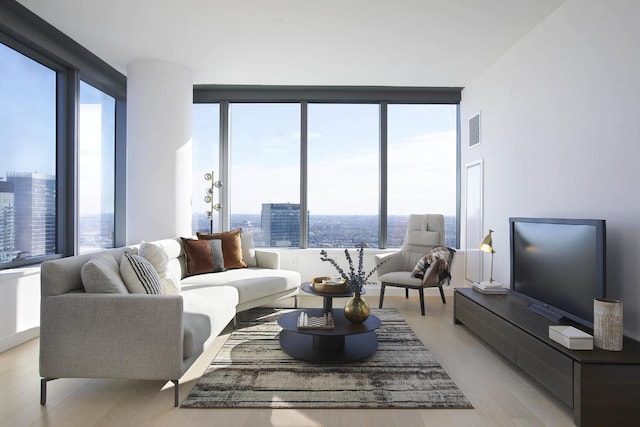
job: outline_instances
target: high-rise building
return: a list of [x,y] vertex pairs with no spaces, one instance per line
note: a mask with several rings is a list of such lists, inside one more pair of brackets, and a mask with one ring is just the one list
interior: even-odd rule
[[267,247],[300,247],[300,205],[288,203],[266,203],[262,204],[261,219],[261,225],[264,243]]
[[56,176],[27,172],[8,172],[7,177],[7,182],[13,185],[14,194],[15,230],[15,249],[20,252],[20,257],[36,256],[56,253]]
[[0,181],[0,262],[7,262],[13,260],[17,254],[15,250],[15,220],[13,183],[4,181]]

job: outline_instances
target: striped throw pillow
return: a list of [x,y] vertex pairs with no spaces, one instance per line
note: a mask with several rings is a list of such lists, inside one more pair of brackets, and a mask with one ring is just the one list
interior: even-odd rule
[[120,274],[126,286],[130,293],[151,294],[163,294],[163,288],[158,274],[151,263],[146,259],[138,255],[128,253],[124,253],[120,266]]

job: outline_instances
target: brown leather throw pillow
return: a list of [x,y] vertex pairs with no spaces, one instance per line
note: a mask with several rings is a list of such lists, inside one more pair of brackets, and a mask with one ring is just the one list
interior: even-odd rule
[[224,258],[224,267],[228,269],[246,268],[247,264],[243,260],[241,242],[241,235],[242,229],[238,228],[236,230],[218,233],[202,233],[198,232],[197,235],[198,239],[207,240],[220,239],[222,242],[222,250]]

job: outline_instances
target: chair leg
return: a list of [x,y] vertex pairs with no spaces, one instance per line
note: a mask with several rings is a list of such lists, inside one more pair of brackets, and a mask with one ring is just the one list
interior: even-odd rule
[[407,288],[405,288],[405,296],[407,300],[409,297],[409,289]]
[[424,294],[424,290],[423,288],[419,288],[419,293],[421,312],[422,316],[425,316],[425,309]]
[[446,301],[444,293],[443,288],[442,286],[439,286],[439,289],[441,297],[443,304],[446,304]]
[[381,283],[381,287],[379,301],[379,307],[380,309],[383,307],[383,303],[385,288],[385,284],[383,283]]

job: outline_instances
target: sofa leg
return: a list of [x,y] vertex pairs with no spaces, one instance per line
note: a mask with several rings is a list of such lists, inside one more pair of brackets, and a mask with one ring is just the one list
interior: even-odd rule
[[425,316],[425,309],[424,294],[424,290],[423,288],[419,288],[419,293],[421,312],[422,316]]
[[179,405],[179,380],[171,380],[171,381],[174,385],[174,407],[178,407]]
[[294,309],[297,309],[298,307],[298,295],[294,295]]
[[40,404],[42,405],[46,405],[47,395],[47,384],[48,382],[56,379],[57,378],[41,378],[41,385]]

